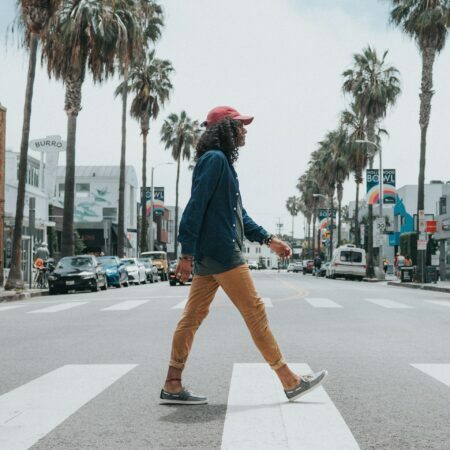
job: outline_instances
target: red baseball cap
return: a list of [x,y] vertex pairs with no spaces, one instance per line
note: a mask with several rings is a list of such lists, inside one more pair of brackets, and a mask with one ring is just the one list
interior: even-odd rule
[[254,117],[250,116],[241,115],[237,110],[231,107],[227,106],[219,106],[212,109],[208,114],[206,120],[202,125],[209,126],[225,118],[231,118],[237,120],[241,120],[245,125],[249,125],[253,121]]

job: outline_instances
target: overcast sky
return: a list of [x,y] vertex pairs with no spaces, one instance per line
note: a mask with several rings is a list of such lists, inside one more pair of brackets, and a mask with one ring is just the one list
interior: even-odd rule
[[[170,113],[185,109],[192,118],[204,120],[208,110],[217,105],[231,105],[243,113],[255,115],[255,119],[248,129],[247,142],[237,163],[244,205],[252,217],[270,231],[276,231],[275,224],[280,216],[285,232],[291,231],[291,221],[285,207],[287,197],[298,194],[295,188],[298,178],[306,169],[310,154],[328,130],[336,127],[340,113],[349,103],[341,91],[343,71],[351,65],[353,54],[369,44],[381,52],[389,48],[388,60],[400,70],[403,92],[396,106],[389,112],[384,125],[391,135],[383,144],[384,167],[397,169],[397,186],[417,183],[419,156],[419,134],[418,116],[421,60],[415,44],[388,23],[389,2],[374,0],[179,0],[161,0],[167,18],[162,40],[157,45],[157,56],[171,60],[176,70],[173,80],[175,88],[170,101],[156,122],[151,124],[148,167],[171,159],[158,140],[163,119]],[[83,108],[78,119],[76,162],[80,165],[118,164],[120,155],[120,134],[121,104],[112,94],[119,80],[115,79],[100,86],[87,81],[83,88]],[[19,150],[28,54],[5,40],[6,29],[15,17],[15,0],[0,0],[0,101],[8,110],[7,148]],[[448,180],[448,121],[450,106],[450,50],[446,47],[435,63],[435,92],[429,131],[426,178]],[[49,79],[43,68],[37,70],[30,139],[56,134],[66,136],[66,117],[63,110],[64,92],[62,84]],[[139,179],[141,175],[141,140],[137,122],[128,119],[127,163],[135,166]],[[166,186],[166,204],[175,202],[175,166],[161,166],[155,172],[155,184]],[[180,185],[180,201],[183,208],[189,197],[191,174],[185,164]],[[354,199],[354,182],[347,182],[343,198],[347,202]],[[296,235],[303,236],[303,218],[296,219]]]

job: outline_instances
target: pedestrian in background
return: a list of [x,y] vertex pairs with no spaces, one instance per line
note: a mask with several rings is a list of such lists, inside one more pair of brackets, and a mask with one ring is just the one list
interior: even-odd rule
[[290,370],[269,327],[264,303],[256,291],[250,271],[243,257],[242,250],[244,238],[267,245],[280,257],[290,257],[292,253],[290,246],[254,222],[243,207],[237,174],[234,165],[238,158],[240,150],[245,144],[247,130],[245,126],[253,122],[253,117],[242,115],[232,107],[217,107],[210,111],[204,124],[206,128],[196,147],[196,164],[193,174],[191,196],[180,222],[179,238],[182,248],[182,255],[175,272],[182,283],[187,281],[193,271],[194,275],[186,305],[173,337],[171,356],[166,381],[160,395],[160,404],[206,404],[206,396],[192,394],[182,386],[181,377],[197,330],[208,313],[210,305],[219,287],[223,289],[242,315],[256,345],[267,362],[278,376],[289,400],[294,400],[318,386],[327,375],[326,371],[300,376]]

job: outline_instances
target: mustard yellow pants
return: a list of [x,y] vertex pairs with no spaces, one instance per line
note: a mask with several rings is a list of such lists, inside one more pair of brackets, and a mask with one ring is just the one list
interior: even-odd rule
[[256,291],[248,266],[245,264],[218,275],[194,276],[185,308],[181,318],[177,326],[173,337],[170,366],[180,369],[184,368],[192,345],[195,333],[209,312],[210,305],[219,287],[223,289],[242,315],[257,347],[269,365],[275,370],[286,364],[278,345],[269,327],[264,304],[261,298]]

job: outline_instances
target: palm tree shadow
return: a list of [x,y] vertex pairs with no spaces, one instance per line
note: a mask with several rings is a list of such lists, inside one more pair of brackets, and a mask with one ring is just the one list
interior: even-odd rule
[[[224,417],[227,411],[228,404],[210,404],[206,405],[199,405],[195,406],[189,405],[162,405],[170,411],[167,415],[160,417],[158,421],[173,423],[181,423],[188,424],[205,423],[213,421],[218,419]],[[241,412],[251,410],[274,408],[279,408],[280,406],[289,405],[289,407],[293,407],[301,405],[321,405],[326,403],[320,402],[296,401],[298,402],[293,402],[253,405],[240,405],[231,407],[232,412]]]

